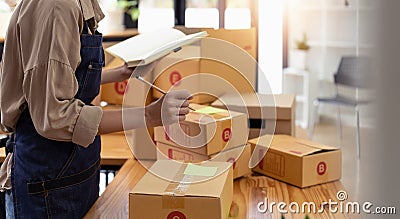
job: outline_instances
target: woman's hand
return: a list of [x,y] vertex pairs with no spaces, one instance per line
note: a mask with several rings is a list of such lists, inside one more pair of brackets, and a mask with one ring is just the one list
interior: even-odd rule
[[193,98],[187,90],[178,90],[176,91],[171,91],[169,92],[158,100],[145,108],[145,117],[146,123],[148,127],[164,126],[179,122],[185,120],[186,116],[185,115],[189,113],[189,100]]
[[151,72],[156,65],[157,65],[160,60],[158,60],[149,64],[141,66],[133,67],[129,67],[125,64],[122,65],[111,69],[104,70],[102,74],[102,79],[101,83],[103,84],[115,82],[120,82],[130,78],[130,77],[143,76]]

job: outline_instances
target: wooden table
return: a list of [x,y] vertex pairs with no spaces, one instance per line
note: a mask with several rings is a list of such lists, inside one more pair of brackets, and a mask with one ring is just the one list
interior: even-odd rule
[[133,153],[132,153],[128,144],[126,140],[125,135],[121,134],[108,134],[106,135],[102,135],[101,138],[102,142],[101,155],[101,165],[116,166],[122,166],[128,159],[132,159],[133,157]]
[[121,38],[128,38],[136,35],[139,34],[137,28],[129,28],[124,30],[118,31],[110,31],[104,32],[102,33],[104,38],[104,39]]
[[[304,202],[314,202],[318,205],[325,201],[329,202],[329,199],[336,200],[336,193],[344,188],[340,181],[320,185],[303,189],[298,188],[276,180],[264,176],[256,175],[241,178],[234,181],[234,201],[231,211],[231,218],[237,218],[241,219],[250,218],[281,218],[279,212],[273,215],[269,214],[264,214],[258,213],[257,206],[258,202],[264,201],[266,196],[269,203],[274,202],[284,202],[288,204],[295,201],[301,205]],[[147,171],[138,161],[130,158],[122,167],[116,176],[86,215],[85,218],[128,218],[128,206],[129,192],[133,189],[136,184]],[[318,215],[318,218],[347,218],[346,216],[337,214],[333,215],[326,210],[324,214]],[[305,215],[298,214],[294,215],[285,214],[285,218],[305,218]],[[314,215],[309,215],[311,219]]]
[[5,150],[5,148],[0,148],[0,163],[3,163],[5,159],[6,155]]
[[[126,160],[133,158],[133,155],[126,140],[125,135],[121,134],[109,134],[100,136],[102,140],[101,159],[101,165],[118,166],[122,166]],[[4,162],[5,156],[5,148],[0,148],[0,163]]]

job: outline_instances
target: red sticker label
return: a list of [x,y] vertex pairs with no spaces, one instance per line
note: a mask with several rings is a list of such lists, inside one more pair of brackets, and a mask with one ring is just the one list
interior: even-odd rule
[[318,162],[317,169],[317,173],[320,175],[324,175],[326,173],[327,167],[327,166],[325,162],[320,162],[319,164]]
[[178,86],[182,77],[180,73],[176,71],[175,71],[171,73],[170,76],[169,80],[170,80],[171,85],[175,85]]
[[168,149],[168,157],[169,159],[173,159],[173,149]]
[[117,94],[122,95],[127,91],[127,84],[128,82],[126,81],[122,81],[124,82],[116,82],[114,85],[115,90]]
[[228,159],[227,162],[229,162],[233,164],[233,168],[234,170],[236,166],[236,162],[235,158],[232,157]]
[[224,129],[222,133],[222,137],[223,141],[228,142],[230,140],[231,136],[231,129],[229,128],[225,128],[227,129]]
[[245,50],[251,50],[252,49],[251,45],[247,45],[242,48]]
[[167,219],[186,219],[186,217],[183,213],[178,211],[173,211],[175,212],[170,212],[172,213],[168,214]]
[[170,141],[169,132],[169,126],[165,126],[164,129],[165,127],[165,137],[167,141]]

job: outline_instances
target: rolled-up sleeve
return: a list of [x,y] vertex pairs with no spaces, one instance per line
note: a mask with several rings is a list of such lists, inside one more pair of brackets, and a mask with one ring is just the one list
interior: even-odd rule
[[[102,115],[101,107],[86,105],[80,100],[75,98],[78,88],[78,83],[75,75],[75,71],[80,62],[80,35],[82,27],[82,16],[80,8],[74,1],[66,1],[56,0],[53,5],[49,6],[49,15],[42,25],[42,29],[35,34],[30,36],[27,32],[20,34],[22,47],[30,51],[22,51],[23,57],[26,60],[25,65],[23,84],[23,91],[24,97],[28,105],[30,114],[36,130],[41,135],[49,139],[61,141],[71,141],[82,146],[87,146],[92,143],[98,131],[98,127],[100,123]],[[19,24],[25,26],[29,24]]]
[[41,135],[49,139],[63,141],[71,141],[82,146],[86,146],[92,143],[97,133],[102,115],[101,107],[86,105],[80,100],[74,98],[78,88],[78,84],[72,68],[67,65],[51,59],[48,63],[42,64],[26,72],[23,84],[23,89],[29,108],[31,117],[37,132]]

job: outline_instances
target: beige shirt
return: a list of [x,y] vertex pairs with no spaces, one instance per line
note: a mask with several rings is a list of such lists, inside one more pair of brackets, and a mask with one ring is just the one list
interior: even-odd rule
[[92,143],[98,131],[98,127],[102,116],[101,107],[85,105],[81,100],[73,98],[78,90],[78,84],[74,72],[80,62],[80,36],[83,26],[83,19],[88,21],[89,28],[92,32],[97,28],[97,24],[104,16],[96,0],[22,0],[14,11],[5,40],[0,80],[0,98],[1,120],[2,129],[6,131],[13,131],[24,107],[28,106],[33,123],[38,133],[49,139],[61,141],[70,141],[83,146],[87,146]]

